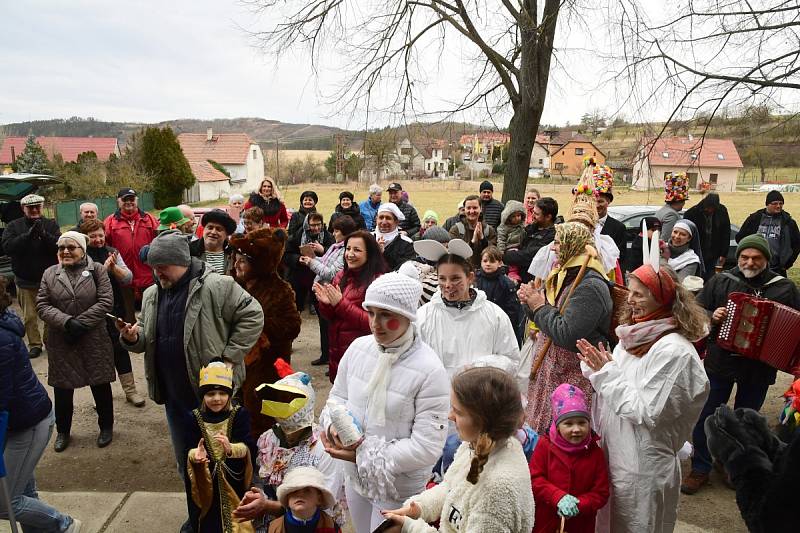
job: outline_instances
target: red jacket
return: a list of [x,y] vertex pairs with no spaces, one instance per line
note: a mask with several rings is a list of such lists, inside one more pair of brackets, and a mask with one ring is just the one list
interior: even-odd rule
[[354,271],[342,271],[336,274],[332,282],[334,286],[340,287],[345,273],[350,277],[343,292],[342,300],[334,307],[319,302],[319,309],[322,316],[329,321],[328,327],[329,347],[329,380],[333,383],[337,372],[339,363],[350,344],[357,338],[371,334],[367,312],[362,307],[367,287],[371,281],[362,285],[358,285],[358,280],[354,278]]
[[139,253],[142,247],[150,244],[156,235],[159,223],[152,215],[140,210],[130,218],[124,218],[118,209],[113,215],[109,215],[104,221],[106,240],[106,244],[117,249],[128,267],[132,271],[133,277],[131,285],[136,289],[142,290],[154,283],[153,273],[150,267],[139,260]]
[[609,497],[609,486],[608,469],[604,453],[597,443],[598,437],[594,436],[587,450],[576,454],[568,454],[552,444],[548,437],[543,434],[538,441],[530,463],[530,470],[535,506],[535,518],[533,532],[551,533],[557,531],[560,526],[560,517],[557,513],[557,504],[563,496],[569,494],[579,499],[579,515],[567,520],[565,530],[571,533],[594,533],[596,512],[605,505]]

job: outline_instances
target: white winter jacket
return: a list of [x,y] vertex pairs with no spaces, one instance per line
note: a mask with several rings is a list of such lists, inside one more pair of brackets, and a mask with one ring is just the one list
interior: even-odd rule
[[[448,430],[449,392],[450,387],[446,372],[436,354],[417,336],[409,350],[397,360],[391,368],[386,401],[386,420],[384,426],[374,426],[367,418],[368,384],[378,361],[378,347],[373,335],[357,338],[345,352],[329,397],[346,406],[363,430],[366,437],[356,451],[356,463],[341,460],[347,480],[358,493],[374,502],[401,502],[406,498],[423,490],[431,474],[431,469],[442,453]],[[320,416],[320,423],[327,432],[331,421],[325,408]]]
[[[413,501],[421,508],[421,518],[416,520],[405,519],[402,533],[452,532],[469,533],[530,533],[534,523],[534,506],[529,467],[520,443],[516,438],[509,438],[504,445],[495,450],[489,457],[475,485],[466,480],[470,467],[473,453],[468,443],[462,443],[455,456],[454,461],[446,473],[441,484],[410,498],[406,503]],[[427,524],[438,520],[440,524],[437,530]]]
[[601,443],[609,464],[612,498],[598,514],[597,532],[661,533],[673,531],[676,523],[681,476],[678,452],[689,438],[709,393],[709,382],[701,361],[693,345],[677,332],[660,338],[642,358],[626,352],[619,343],[613,353],[613,360],[595,373],[585,363],[581,363],[583,373],[590,381],[596,393],[592,408],[595,428],[602,438]]
[[439,290],[432,296],[431,301],[417,310],[417,324],[423,340],[438,354],[451,380],[458,373],[471,364],[479,357],[486,360],[486,356],[494,356],[491,364],[517,376],[522,391],[527,389],[527,380],[530,369],[520,369],[520,353],[514,330],[506,313],[497,305],[489,301],[483,291],[475,289],[477,294],[475,301],[470,305],[462,309],[446,306]]

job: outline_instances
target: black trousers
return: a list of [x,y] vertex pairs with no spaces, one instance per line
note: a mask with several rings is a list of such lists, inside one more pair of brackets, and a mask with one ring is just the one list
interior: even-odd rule
[[[54,387],[54,405],[57,432],[70,434],[73,415],[73,403],[74,389],[67,389]],[[112,429],[114,421],[113,403],[111,383],[90,386],[95,403],[98,416],[98,424],[101,429]]]
[[132,365],[129,352],[123,348],[119,341],[119,331],[107,319],[107,329],[112,342],[114,361],[114,365],[118,375],[128,374],[132,372]]
[[324,361],[328,361],[329,357],[328,321],[323,317],[319,310],[319,305],[317,299],[312,292],[312,303],[314,307],[319,324],[320,338],[320,359]]

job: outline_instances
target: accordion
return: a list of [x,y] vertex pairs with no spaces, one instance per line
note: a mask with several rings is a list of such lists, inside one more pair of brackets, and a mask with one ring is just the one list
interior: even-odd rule
[[727,303],[727,317],[720,326],[717,337],[717,345],[724,349],[762,362],[782,371],[794,374],[800,373],[800,312],[785,305],[746,293],[732,292]]

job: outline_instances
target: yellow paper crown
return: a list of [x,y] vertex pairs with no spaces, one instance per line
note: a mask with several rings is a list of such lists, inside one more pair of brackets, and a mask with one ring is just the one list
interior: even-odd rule
[[199,379],[199,387],[217,386],[224,387],[233,390],[233,370],[223,363],[217,362],[213,362],[201,369]]

